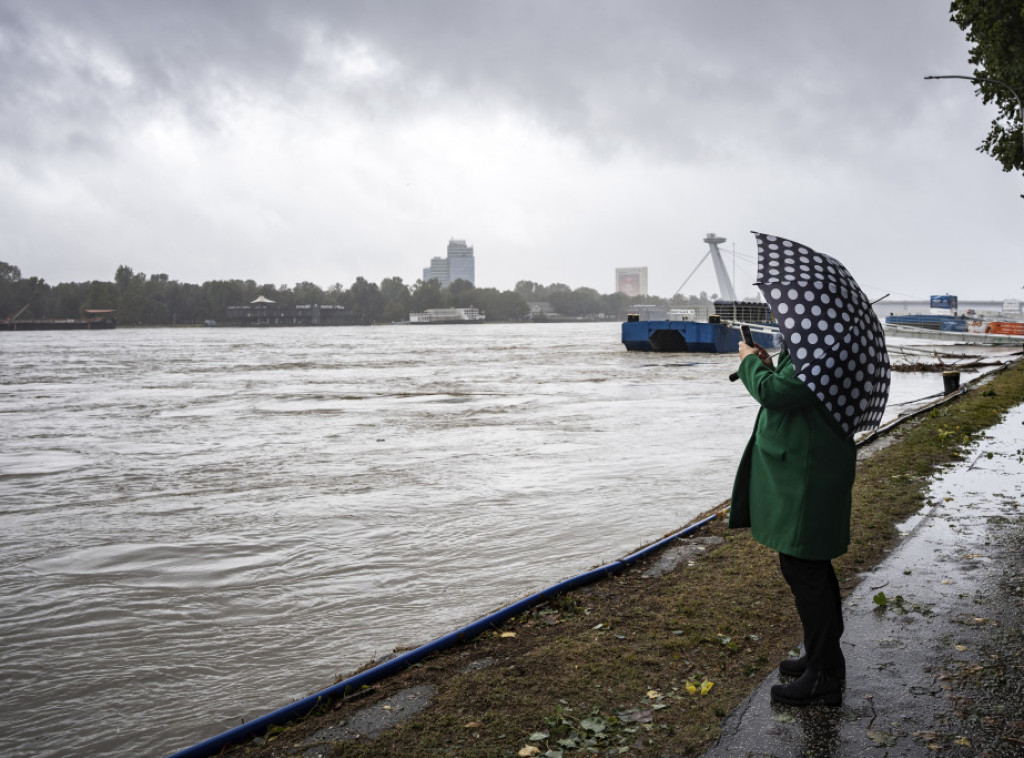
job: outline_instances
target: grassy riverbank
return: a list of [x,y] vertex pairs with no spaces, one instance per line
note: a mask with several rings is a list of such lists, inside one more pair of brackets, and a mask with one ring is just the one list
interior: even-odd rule
[[[327,704],[316,714],[231,753],[248,757],[303,755],[315,743],[322,747],[316,754],[371,757],[564,755],[697,755],[717,740],[722,721],[801,639],[799,623],[773,552],[753,542],[746,531],[729,532],[719,519],[696,535],[706,549],[662,576],[644,576],[650,566],[641,565],[534,610],[465,645],[437,655],[342,702]],[[835,563],[843,589],[849,592],[862,572],[880,562],[898,539],[896,526],[924,505],[930,479],[936,470],[958,460],[964,445],[1024,399],[1024,367],[1019,362],[975,389],[890,432],[862,450],[854,492],[853,539],[850,551]],[[387,699],[416,685],[430,702],[423,710],[373,738],[334,740],[318,730],[334,727],[375,702],[383,714],[400,707]]]

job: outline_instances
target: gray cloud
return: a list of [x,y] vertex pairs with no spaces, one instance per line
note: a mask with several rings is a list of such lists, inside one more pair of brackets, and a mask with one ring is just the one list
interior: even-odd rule
[[[846,3],[652,0],[366,1],[175,0],[0,0],[0,219],[9,233],[0,243],[0,258],[52,279],[105,275],[122,262],[153,272],[171,258],[184,269],[171,275],[193,280],[225,275],[339,281],[403,273],[408,281],[450,235],[474,238],[491,253],[492,283],[507,287],[523,276],[607,288],[610,274],[582,280],[579,271],[645,263],[678,271],[680,239],[699,256],[699,238],[711,228],[732,238],[755,227],[799,238],[826,252],[865,251],[909,279],[935,249],[964,250],[984,227],[982,246],[999,249],[1023,233],[1002,197],[1011,194],[993,164],[973,153],[990,116],[965,84],[956,89],[922,81],[924,74],[965,71],[967,45],[943,4],[928,0]],[[302,244],[306,270],[284,269],[276,251]],[[672,292],[681,274],[658,290]]]
[[[271,94],[287,104],[333,88],[339,101],[380,118],[407,117],[409,109],[442,107],[448,98],[499,102],[543,120],[551,129],[575,135],[597,151],[636,146],[682,162],[726,155],[746,143],[789,152],[823,150],[881,134],[913,112],[920,84],[895,74],[920,61],[918,41],[950,36],[945,12],[922,15],[920,3],[664,2],[326,2],[64,2],[6,2],[0,15],[0,64],[5,69],[3,141],[19,149],[78,149],[110,142],[118,132],[160,107],[176,107],[201,127],[215,128],[217,98],[245,98],[253,91]],[[341,50],[362,44],[396,62],[400,70],[368,90],[345,89],[307,55],[313,37]]]

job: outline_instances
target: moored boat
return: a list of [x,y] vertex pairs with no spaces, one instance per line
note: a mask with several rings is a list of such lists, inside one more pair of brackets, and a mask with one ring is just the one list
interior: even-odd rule
[[724,353],[735,352],[741,339],[740,326],[745,324],[750,326],[757,342],[770,346],[774,344],[778,331],[767,304],[763,302],[737,300],[718,247],[725,239],[710,233],[703,241],[709,245],[709,250],[701,262],[711,256],[724,299],[715,301],[715,313],[707,316],[705,320],[699,320],[695,309],[674,309],[667,311],[656,306],[642,305],[633,306],[621,326],[621,341],[628,351]]
[[[961,342],[979,344],[1007,344],[1018,343],[1024,340],[1024,322],[986,317],[969,310],[964,314],[957,314],[958,298],[949,294],[930,297],[930,313],[906,314],[890,314],[884,318],[884,328],[887,335],[947,342]],[[1016,301],[1005,301],[1002,316],[1012,316],[1020,312],[1020,304]]]
[[989,321],[984,326],[984,334],[1024,336],[1024,322],[1004,321]]
[[92,330],[115,329],[117,324],[114,310],[88,310],[84,311],[85,316],[80,319],[19,319],[18,316],[24,309],[10,318],[0,320],[0,331],[41,331],[64,330]]

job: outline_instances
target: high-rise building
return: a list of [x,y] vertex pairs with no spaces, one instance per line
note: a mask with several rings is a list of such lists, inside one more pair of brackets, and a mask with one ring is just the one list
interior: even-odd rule
[[450,283],[448,271],[448,263],[447,259],[438,256],[431,259],[431,265],[424,269],[423,281],[426,282],[436,278],[442,289],[447,288]]
[[467,245],[465,240],[459,240],[451,239],[448,245],[446,258],[437,257],[431,258],[431,265],[423,270],[423,281],[437,280],[443,290],[453,282],[460,279],[475,285],[475,260],[473,247]]
[[616,279],[615,284],[615,291],[623,293],[633,297],[646,297],[648,294],[648,272],[647,267],[635,267],[631,268],[615,268]]
[[448,244],[447,253],[449,283],[461,279],[475,285],[475,260],[473,247],[467,245],[465,240],[459,240],[451,239]]

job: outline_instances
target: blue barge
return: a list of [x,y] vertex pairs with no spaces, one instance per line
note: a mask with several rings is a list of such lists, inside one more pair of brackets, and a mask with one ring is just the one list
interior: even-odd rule
[[[708,251],[698,264],[697,269],[709,256],[713,263],[723,299],[714,301],[715,313],[707,316],[705,320],[696,320],[697,308],[665,311],[657,306],[642,304],[632,306],[621,326],[621,341],[628,351],[669,352],[731,353],[736,351],[741,338],[739,326],[747,323],[758,336],[754,340],[767,347],[775,344],[778,331],[767,304],[759,301],[738,301],[718,246],[726,240],[710,232],[703,241],[710,246]],[[696,267],[677,292],[693,277]]]
[[741,338],[739,328],[721,323],[662,320],[643,320],[628,320],[622,323],[622,342],[628,351],[730,353],[736,351]]
[[917,314],[910,314],[906,315],[890,315],[885,317],[884,321],[886,325],[909,327],[916,329],[923,329],[935,331],[965,333],[969,331],[969,323],[966,316]]

